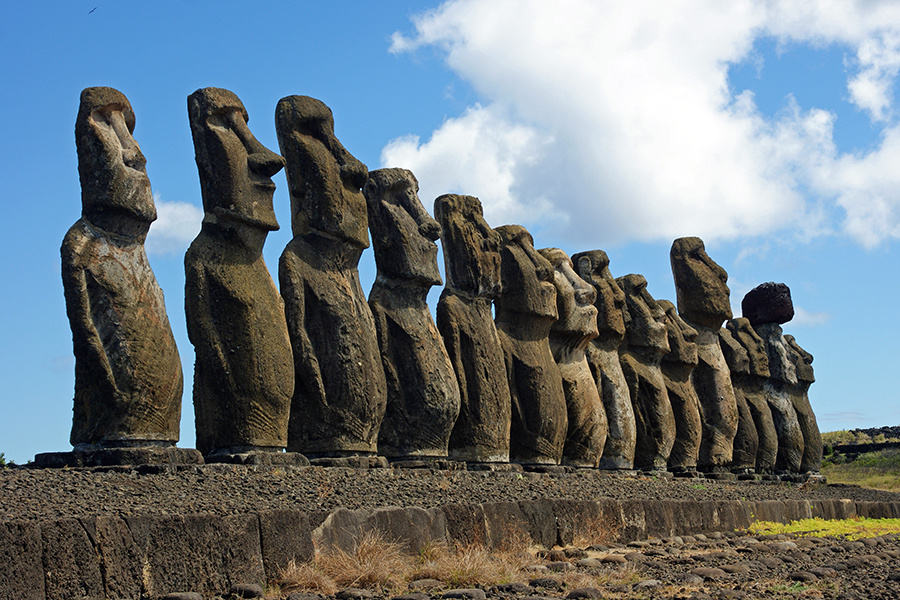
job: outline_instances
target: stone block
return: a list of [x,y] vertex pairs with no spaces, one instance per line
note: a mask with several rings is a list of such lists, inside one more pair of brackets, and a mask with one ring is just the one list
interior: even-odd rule
[[141,556],[126,522],[120,518],[109,516],[99,516],[92,518],[82,518],[80,522],[93,542],[99,563],[105,592],[107,598],[138,600],[141,596],[142,588],[142,567]]
[[0,571],[0,597],[21,600],[45,600],[45,585],[41,559],[42,549],[41,527],[36,523],[23,521],[0,522],[0,563],[3,567]]
[[550,499],[522,500],[517,503],[525,519],[523,525],[533,543],[547,548],[551,548],[556,545],[558,536],[557,527],[557,519],[555,513],[555,501]]
[[395,507],[388,508],[351,510],[343,508],[336,509],[312,534],[313,543],[318,549],[337,548],[350,552],[354,550],[362,536],[371,531],[379,531],[388,541],[397,541],[409,552],[416,553],[430,542],[446,540],[446,521],[443,512],[439,509],[424,509],[416,507],[399,508]]
[[186,592],[215,593],[227,590],[235,583],[263,581],[265,577],[260,542],[259,520],[256,515],[219,516],[213,515],[179,515],[175,516],[145,516],[128,518],[127,522],[141,557],[146,595],[153,598],[175,591]]
[[294,510],[270,510],[259,512],[260,539],[263,562],[267,578],[271,579],[277,576],[288,564],[292,560],[299,562],[307,562],[313,559],[314,553],[309,517],[305,512]]
[[440,508],[444,515],[446,526],[446,534],[448,542],[458,544],[462,546],[475,545],[484,545],[488,539],[485,515],[482,506],[477,504],[448,504]]
[[41,541],[43,549],[42,562],[45,582],[45,599],[50,600],[70,600],[74,598],[81,600],[104,600],[106,596],[103,584],[99,558],[95,550],[94,545],[87,531],[77,519],[61,519],[52,521],[46,521],[41,524]]
[[513,541],[516,537],[529,534],[524,524],[528,521],[517,503],[511,502],[482,503],[482,508],[484,513],[487,533],[486,544],[489,548],[500,548]]

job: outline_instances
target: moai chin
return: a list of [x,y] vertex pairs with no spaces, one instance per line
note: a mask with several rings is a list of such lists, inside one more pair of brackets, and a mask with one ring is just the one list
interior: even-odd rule
[[163,294],[151,269],[144,246],[146,234],[157,216],[145,167],[146,161],[134,137],[135,115],[125,95],[109,87],[92,87],[82,91],[75,130],[82,195],[82,217],[68,230],[61,247],[62,277],[75,357],[75,386],[73,424],[70,441],[76,450],[100,447],[172,446],[178,441],[183,381],[181,363],[166,312]]
[[294,358],[297,385],[291,406],[288,448],[313,457],[337,457],[376,454],[378,433],[386,409],[387,391],[374,319],[361,287],[357,267],[361,253],[368,245],[366,200],[361,190],[368,178],[367,168],[344,148],[335,136],[332,111],[321,101],[305,96],[289,96],[279,101],[276,110],[276,129],[281,150],[286,160],[286,172],[291,202],[293,238],[280,257],[279,276]]
[[804,452],[801,460],[800,471],[804,473],[809,472],[818,473],[821,468],[823,444],[817,421],[809,400],[808,393],[809,388],[815,381],[814,373],[812,368],[813,356],[797,344],[795,338],[790,335],[784,335],[784,339],[787,344],[795,367],[797,378],[797,383],[790,391],[791,397],[804,438]]
[[193,390],[198,449],[205,455],[261,451],[280,452],[286,445],[290,401],[294,386],[293,362],[284,313],[284,305],[266,266],[261,250],[269,231],[278,230],[272,203],[275,186],[270,178],[284,167],[284,159],[264,147],[249,130],[247,112],[238,97],[227,89],[203,88],[188,96],[188,109],[205,214],[202,229],[185,254],[185,300],[188,334],[196,353]]
[[607,420],[607,437],[599,465],[600,469],[632,469],[634,465],[634,456],[636,440],[635,418],[629,391],[619,358],[619,349],[625,339],[625,296],[610,272],[608,255],[601,249],[574,254],[571,259],[580,277],[594,286],[596,294],[598,336],[591,341],[586,350],[586,357],[602,400]]
[[626,345],[620,349],[620,359],[624,375],[628,385],[634,409],[637,434],[634,467],[644,470],[665,470],[676,436],[676,422],[660,366],[662,357],[670,351],[663,310],[647,290],[646,278],[637,274],[630,274],[615,280],[626,296]]
[[702,240],[696,237],[687,237],[674,240],[670,253],[670,259],[676,290],[678,311],[681,317],[698,331],[698,366],[692,371],[691,379],[700,402],[703,430],[698,465],[699,470],[709,472],[728,472],[732,460],[734,440],[737,432],[738,411],[730,374],[720,346],[718,332],[724,321],[732,317],[727,282],[727,273],[707,255]]
[[549,339],[551,351],[561,374],[567,409],[567,432],[561,464],[578,467],[596,468],[599,464],[607,437],[607,419],[601,398],[586,357],[586,350],[592,340],[599,335],[597,322],[596,289],[576,273],[572,261],[564,251],[556,248],[549,248],[538,251],[553,267],[558,319],[551,326]]
[[387,385],[387,404],[378,439],[378,453],[389,458],[416,457],[447,458],[450,433],[460,411],[460,393],[453,367],[426,301],[431,287],[442,283],[437,264],[437,240],[440,235],[440,225],[430,217],[418,198],[418,182],[411,171],[395,168],[372,171],[364,188],[377,269],[377,278],[369,295],[369,305],[373,313]]
[[750,373],[750,359],[747,351],[734,337],[728,328],[719,328],[720,346],[729,368],[738,409],[738,426],[734,443],[731,468],[734,473],[742,476],[753,473],[756,468],[757,457],[759,452],[759,436],[754,418],[742,383]]
[[455,372],[461,396],[460,411],[449,440],[449,455],[451,459],[477,463],[509,463],[511,405],[509,386],[503,352],[491,311],[491,302],[500,294],[500,236],[485,222],[480,201],[475,197],[449,194],[438,197],[434,204],[434,214],[441,227],[441,237],[447,282],[437,306],[437,324]]
[[[732,368],[732,379],[736,394],[740,391],[746,400],[755,427],[758,440],[758,446],[755,462],[755,469],[758,474],[771,475],[774,471],[778,449],[778,438],[772,414],[772,410],[766,397],[765,384],[769,377],[769,363],[765,343],[754,330],[747,319],[741,317],[729,320],[726,324],[726,328],[735,342],[739,343],[746,353],[747,359],[746,369],[740,368]],[[726,359],[732,365],[732,360],[726,355]]]
[[512,417],[510,447],[511,461],[526,464],[559,464],[562,458],[567,429],[567,409],[561,374],[552,356],[549,341],[550,328],[558,318],[553,266],[534,249],[532,236],[520,225],[507,225],[496,229],[501,238],[501,269],[502,293],[496,301],[495,320],[506,360],[512,406]]
[[670,351],[662,357],[660,366],[675,420],[675,441],[667,462],[668,469],[674,472],[696,471],[697,460],[699,453],[702,431],[699,402],[690,379],[691,373],[698,363],[696,338],[699,332],[680,318],[674,305],[669,300],[659,300],[658,304],[665,311],[665,322]]

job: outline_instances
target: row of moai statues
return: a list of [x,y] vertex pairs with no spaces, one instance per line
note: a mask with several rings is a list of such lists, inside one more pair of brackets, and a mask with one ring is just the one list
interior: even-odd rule
[[[267,150],[251,133],[243,103],[228,90],[207,87],[188,96],[188,109],[205,214],[201,231],[185,255],[187,332],[196,354],[193,387],[197,448],[205,456],[286,451],[314,458],[383,456],[393,460],[448,459],[486,466],[509,464],[720,473],[818,472],[822,445],[806,392],[813,379],[810,356],[779,328],[794,314],[786,285],[764,284],[744,298],[744,318],[732,319],[726,272],[708,257],[699,238],[678,238],[670,251],[678,304],[653,300],[641,275],[611,276],[607,255],[601,249],[572,255],[555,248],[536,250],[531,234],[521,226],[489,227],[477,197],[448,194],[435,199],[433,219],[418,200],[418,182],[408,169],[369,170],[336,139],[332,112],[321,101],[300,95],[283,98],[274,115],[280,154]],[[112,88],[88,88],[82,93],[76,128],[84,216],[69,230],[62,247],[63,279],[76,359],[74,416],[71,443],[77,450],[129,446],[174,446],[178,439],[182,389],[181,364],[159,289],[142,244],[156,215],[142,153],[133,138],[135,116],[126,97]],[[273,207],[274,174],[286,169],[293,237],[280,257],[277,288],[261,255],[268,232],[279,228]],[[366,300],[356,267],[371,233],[378,276]],[[425,300],[431,287],[443,284],[437,262],[437,239],[443,243],[446,282],[434,319]]]

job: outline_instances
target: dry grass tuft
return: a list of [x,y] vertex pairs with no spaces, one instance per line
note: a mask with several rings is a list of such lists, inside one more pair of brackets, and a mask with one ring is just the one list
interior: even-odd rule
[[573,533],[573,545],[580,548],[587,548],[592,545],[607,545],[616,540],[618,532],[616,527],[606,520],[599,516],[597,516],[582,521],[577,524]]
[[339,589],[335,582],[314,563],[298,563],[291,559],[276,583],[282,593],[289,593],[300,590],[306,590],[318,592],[324,595],[334,595]]
[[457,545],[453,549],[442,543],[432,543],[420,552],[418,564],[413,573],[413,579],[430,578],[442,581],[451,587],[470,587],[480,584],[492,584],[526,580],[521,570],[525,566],[539,561],[527,550],[531,544],[530,537],[518,531],[506,535],[501,548],[490,550],[481,544]]

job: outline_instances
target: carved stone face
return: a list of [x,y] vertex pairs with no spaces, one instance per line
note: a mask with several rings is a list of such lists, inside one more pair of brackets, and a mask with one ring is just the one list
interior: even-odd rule
[[440,225],[447,282],[447,286],[475,297],[479,297],[491,299],[499,297],[501,289],[500,262],[500,235],[484,221],[481,202],[476,197],[447,194],[439,197],[435,200],[434,210],[435,216]]
[[720,328],[718,332],[720,344],[725,360],[731,373],[746,374],[750,373],[750,362],[748,352],[735,338],[730,330],[726,328]]
[[625,335],[625,295],[614,279],[609,269],[609,258],[603,250],[593,250],[572,255],[572,261],[580,277],[594,286],[596,293],[595,306],[598,312],[597,322],[599,335],[605,337],[622,339]]
[[418,183],[412,172],[405,169],[394,168],[372,171],[364,188],[364,194],[368,203],[369,225],[371,230],[378,273],[391,278],[417,281],[428,287],[442,283],[437,263],[437,245],[435,241],[440,237],[440,225],[426,212],[417,195]]
[[794,363],[798,380],[804,382],[810,383],[815,382],[814,372],[812,367],[813,357],[809,352],[800,347],[793,335],[783,335],[784,339],[788,347],[793,353],[795,358]]
[[667,331],[667,337],[670,350],[662,360],[674,363],[689,365],[698,365],[698,353],[696,341],[699,333],[679,316],[673,303],[667,300],[657,300],[658,305],[665,311],[665,323]]
[[596,291],[593,286],[583,279],[575,272],[572,261],[564,251],[556,248],[545,248],[538,252],[554,267],[554,277],[553,282],[556,288],[556,299],[558,319],[553,325],[551,331],[555,333],[580,338],[594,339],[598,334],[597,325],[597,310],[594,305],[596,298]]
[[253,135],[247,126],[248,115],[241,101],[231,91],[215,88],[203,88],[188,96],[189,114],[205,212],[223,218],[240,222],[265,230],[279,229],[272,203],[275,186],[271,177],[283,168],[284,160],[278,155],[265,148]]
[[[156,219],[157,215],[145,166],[146,160],[132,135],[135,125],[135,117],[130,104],[126,97],[115,89],[106,87],[94,87],[83,90],[76,125],[76,141],[82,190],[83,213],[89,218],[96,218],[101,215],[122,216],[149,224]],[[110,224],[115,222],[115,218],[103,220]]]
[[556,320],[558,316],[556,300],[556,287],[554,283],[554,270],[551,264],[534,249],[532,235],[524,228],[517,225],[507,225],[496,229],[501,238],[501,270],[502,292],[497,304],[499,310],[524,314]]
[[678,308],[680,314],[688,322],[717,330],[725,320],[732,318],[732,314],[729,299],[730,291],[727,285],[727,272],[706,254],[702,239],[695,237],[687,237],[674,240],[670,253],[670,260],[675,282]]
[[751,325],[748,319],[742,317],[729,320],[726,324],[726,328],[730,331],[733,337],[746,349],[749,360],[749,372],[754,375],[765,377],[770,377],[769,365],[769,361],[764,340],[758,335]]
[[276,110],[276,130],[281,151],[287,162],[286,168],[292,211],[292,230],[295,235],[316,231],[341,239],[361,249],[369,247],[366,200],[361,191],[369,176],[366,166],[350,154],[335,136],[333,115],[330,109],[321,101],[305,96],[289,96],[279,101]]
[[670,350],[666,326],[664,322],[665,312],[647,290],[647,281],[642,275],[632,274],[616,279],[616,282],[623,291],[626,298],[626,339],[629,346],[648,348],[655,350],[663,354]]

